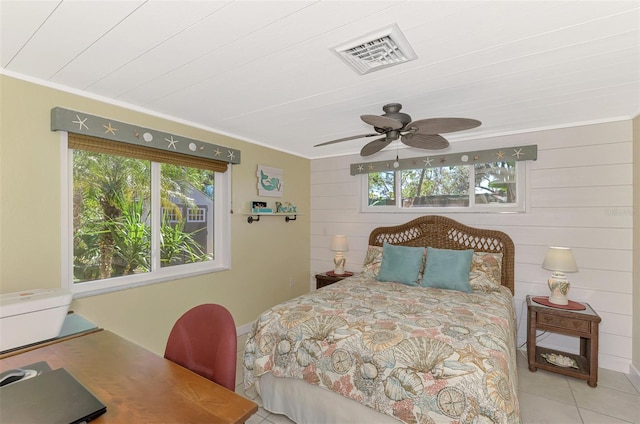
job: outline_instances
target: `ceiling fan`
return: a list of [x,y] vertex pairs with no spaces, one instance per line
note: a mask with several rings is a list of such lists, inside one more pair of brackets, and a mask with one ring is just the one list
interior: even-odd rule
[[368,143],[361,149],[360,156],[369,156],[383,149],[393,141],[400,139],[402,143],[412,147],[433,150],[443,149],[449,146],[449,142],[439,134],[471,129],[480,126],[481,122],[477,120],[464,118],[432,118],[413,121],[410,115],[400,112],[402,105],[398,103],[390,103],[383,106],[384,114],[380,116],[376,115],[361,115],[360,118],[366,123],[374,127],[375,133],[352,136],[338,139],[313,146],[318,147],[355,139],[383,135],[385,136]]

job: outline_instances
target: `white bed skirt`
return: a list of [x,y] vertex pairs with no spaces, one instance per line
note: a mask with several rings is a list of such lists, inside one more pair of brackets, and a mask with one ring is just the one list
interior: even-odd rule
[[301,380],[275,377],[270,373],[264,373],[256,383],[256,390],[261,397],[264,408],[270,412],[285,415],[298,424],[317,424],[321,423],[334,424],[368,424],[372,423],[389,424],[396,424],[400,421],[362,405],[355,401],[320,387],[309,384]]

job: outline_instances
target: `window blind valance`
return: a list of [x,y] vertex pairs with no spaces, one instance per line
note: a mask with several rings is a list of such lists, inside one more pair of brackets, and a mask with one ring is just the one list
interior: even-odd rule
[[68,140],[68,148],[128,157],[132,158],[195,168],[210,170],[216,172],[226,172],[228,165],[226,162],[199,157],[170,152],[146,147],[123,143],[114,142],[96,137],[77,134],[75,133],[69,133]]
[[228,164],[240,164],[241,151],[226,147],[138,126],[101,117],[57,107],[51,110],[51,131],[66,131],[73,135],[69,140],[69,147],[74,148],[128,156],[185,166],[190,166],[225,171]]
[[477,163],[509,162],[514,161],[537,160],[537,145],[520,146],[467,152],[460,152],[426,156],[374,162],[356,163],[350,165],[350,174],[353,175],[422,168],[432,168],[450,166],[469,165]]

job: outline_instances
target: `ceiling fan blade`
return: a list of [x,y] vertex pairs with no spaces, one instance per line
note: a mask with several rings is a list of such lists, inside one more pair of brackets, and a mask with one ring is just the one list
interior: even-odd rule
[[435,134],[427,134],[409,133],[401,136],[401,141],[405,144],[412,147],[423,149],[434,150],[438,150],[443,149],[449,146],[449,142],[443,137],[439,135]]
[[374,134],[367,134],[352,136],[347,137],[334,140],[315,145],[312,147],[316,147],[333,144],[350,140],[368,137],[374,136],[378,136],[381,134],[377,133],[372,133]]
[[375,127],[375,128],[379,128],[391,130],[396,130],[400,129],[404,126],[403,123],[395,119],[383,116],[373,115],[361,115],[361,119],[366,123]]
[[369,156],[381,150],[392,142],[394,138],[384,137],[370,142],[364,146],[361,150],[360,155],[363,156]]
[[430,118],[421,120],[414,121],[408,124],[406,128],[408,129],[415,128],[417,133],[422,134],[436,134],[453,132],[471,129],[480,126],[481,122],[477,120],[465,118]]

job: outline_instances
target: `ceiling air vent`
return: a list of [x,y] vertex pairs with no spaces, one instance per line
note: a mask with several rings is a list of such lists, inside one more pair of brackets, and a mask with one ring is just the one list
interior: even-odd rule
[[342,60],[354,69],[357,73],[361,75],[413,60],[418,57],[396,24],[373,32],[333,48],[333,50]]

